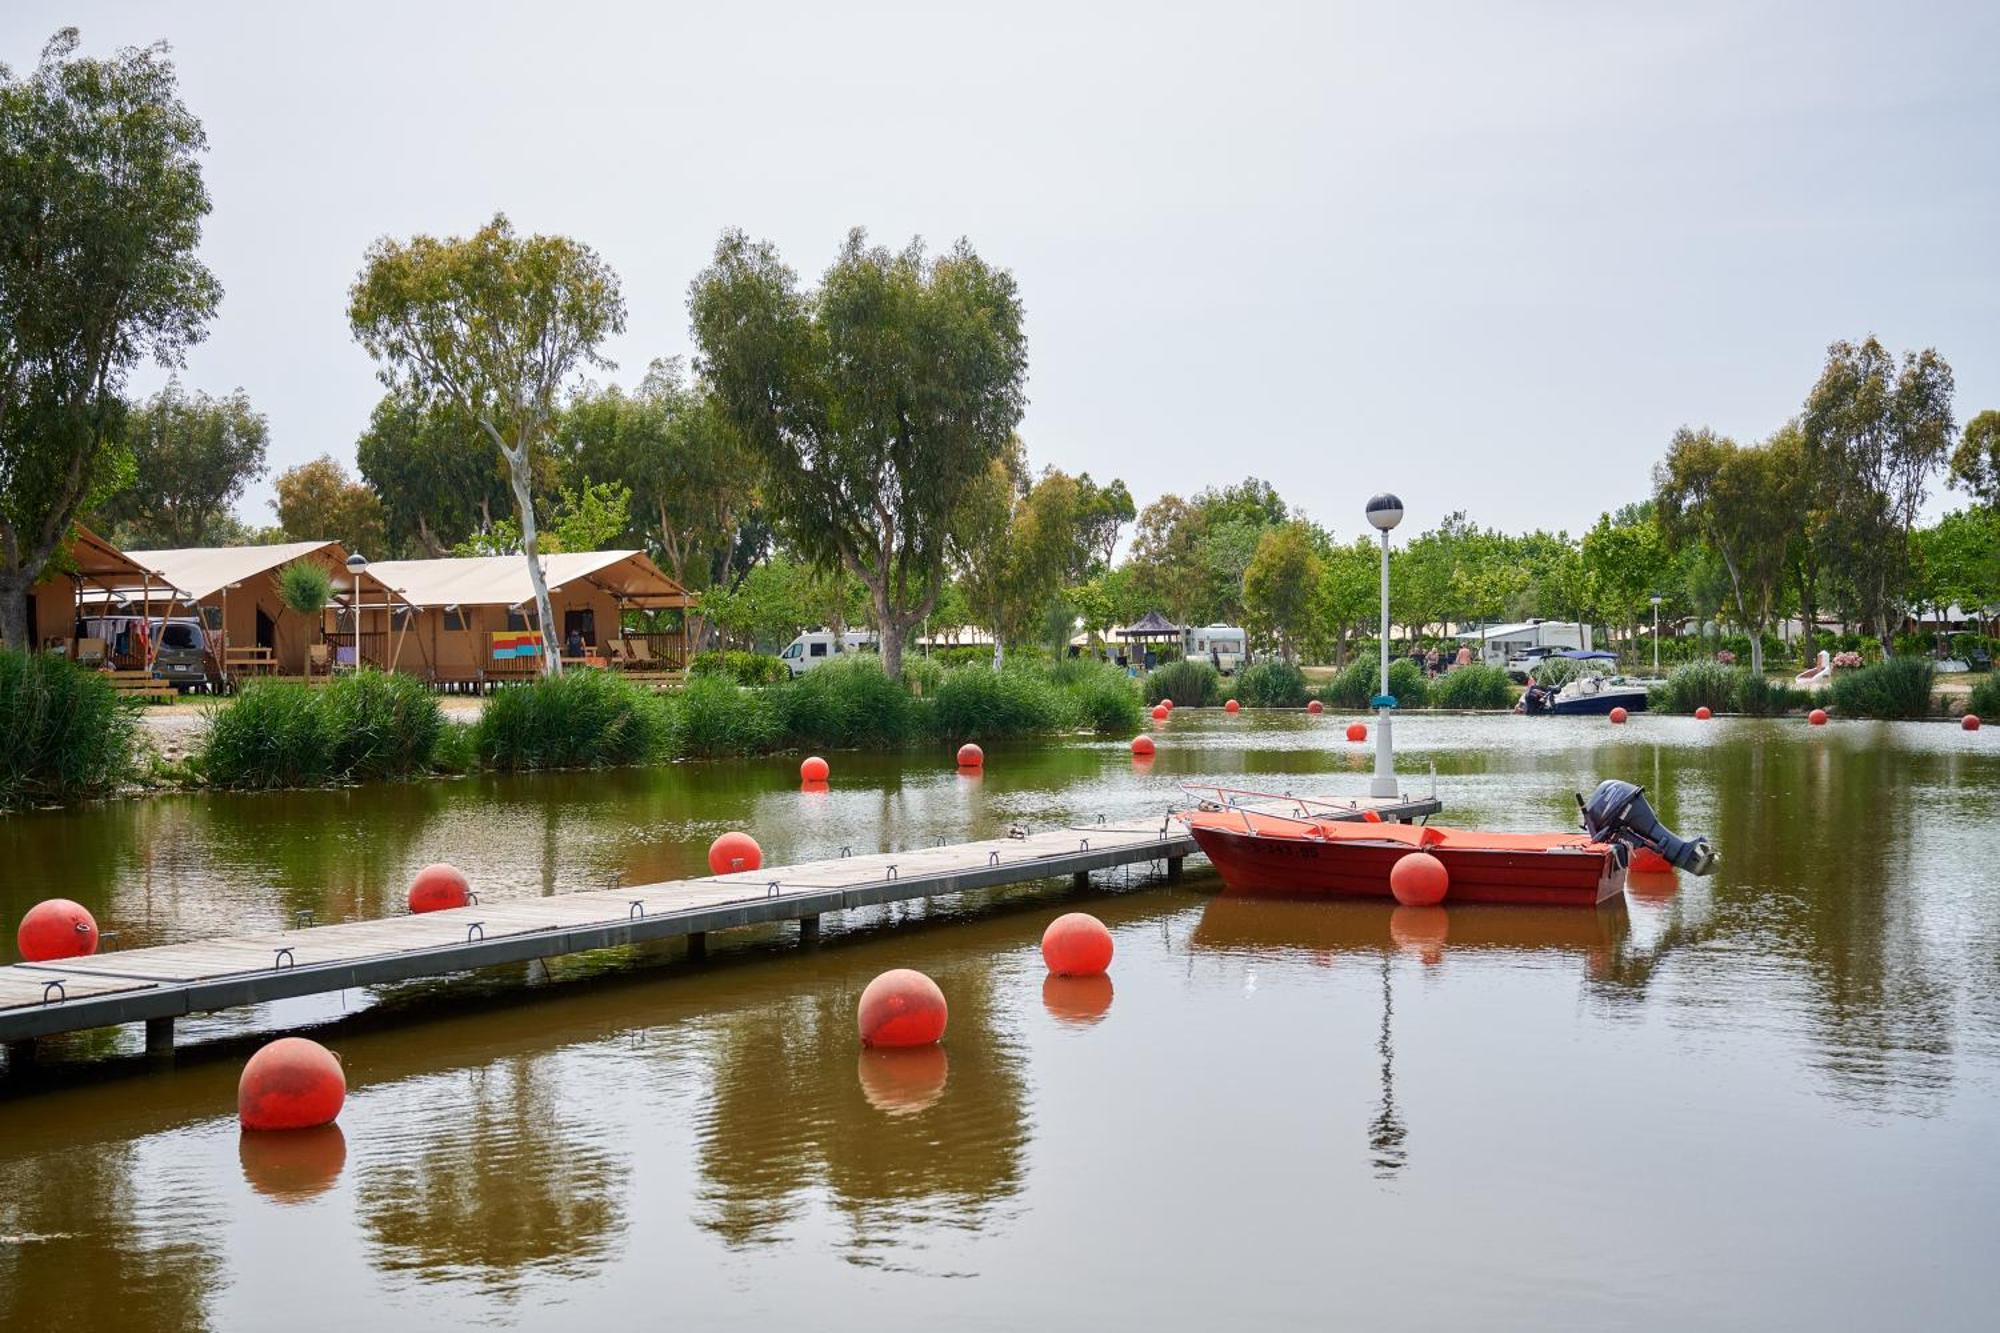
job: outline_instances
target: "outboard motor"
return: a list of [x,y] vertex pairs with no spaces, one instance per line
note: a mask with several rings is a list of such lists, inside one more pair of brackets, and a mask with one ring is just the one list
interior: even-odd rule
[[1683,839],[1664,826],[1657,818],[1639,785],[1619,780],[1606,780],[1586,799],[1578,795],[1584,829],[1596,842],[1617,842],[1650,849],[1675,866],[1703,876],[1710,874],[1720,856],[1703,838]]

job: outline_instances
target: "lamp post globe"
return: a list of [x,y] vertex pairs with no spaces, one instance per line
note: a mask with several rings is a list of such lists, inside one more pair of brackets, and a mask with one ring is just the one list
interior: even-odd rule
[[1393,797],[1398,793],[1393,764],[1391,709],[1389,690],[1389,533],[1403,518],[1403,505],[1398,496],[1385,492],[1371,496],[1365,507],[1367,519],[1380,533],[1381,549],[1380,580],[1380,672],[1376,705],[1378,715],[1374,772],[1370,791],[1374,797]]

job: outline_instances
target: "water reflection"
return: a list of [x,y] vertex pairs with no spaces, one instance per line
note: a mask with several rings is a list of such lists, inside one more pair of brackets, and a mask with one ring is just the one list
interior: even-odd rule
[[239,1139],[239,1158],[245,1179],[256,1193],[286,1204],[303,1202],[321,1195],[334,1187],[345,1165],[347,1153],[346,1136],[337,1123],[309,1129],[273,1132],[243,1132]]
[[1074,1027],[1087,1027],[1099,1023],[1110,1010],[1114,996],[1114,986],[1110,976],[1061,976],[1051,973],[1044,980],[1041,993],[1044,1010],[1060,1023]]

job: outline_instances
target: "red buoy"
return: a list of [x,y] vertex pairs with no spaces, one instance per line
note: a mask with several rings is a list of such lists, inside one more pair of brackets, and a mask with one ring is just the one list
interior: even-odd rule
[[1050,972],[1060,976],[1095,976],[1105,973],[1111,962],[1114,949],[1113,937],[1106,926],[1092,914],[1073,911],[1057,918],[1045,929],[1041,942],[1041,953]]
[[1397,902],[1405,907],[1421,907],[1434,906],[1444,901],[1449,885],[1449,873],[1443,862],[1428,852],[1413,852],[1398,859],[1391,868],[1390,877],[1391,892]]
[[1171,713],[1177,705],[1174,699],[1170,696],[1163,696],[1160,702]]
[[1239,701],[1234,698],[1230,698],[1225,702],[1224,707],[1225,711],[1231,713],[1237,713],[1240,709]]
[[761,867],[761,848],[749,834],[732,830],[716,838],[708,851],[708,863],[712,872],[718,874],[756,870]]
[[1697,720],[1710,720],[1713,715],[1711,710],[1708,706],[1704,705],[1698,707],[1695,711],[1694,715]]
[[957,764],[963,768],[978,768],[983,767],[983,750],[978,744],[968,742],[960,747],[957,753]]
[[1155,753],[1156,745],[1152,738],[1143,734],[1134,738],[1131,743],[1131,752],[1136,756],[1150,756]]
[[1162,704],[1156,704],[1149,712],[1154,721],[1166,721],[1170,715],[1170,710]]
[[1961,727],[1967,731],[1978,731],[1981,725],[1981,720],[1978,715],[1971,713],[1966,713],[1961,720]]
[[1614,724],[1624,724],[1628,719],[1628,711],[1621,706],[1615,706],[1610,710],[1609,721]]
[[830,766],[824,758],[819,756],[808,756],[801,762],[800,769],[801,781],[809,783],[826,782],[830,774]]
[[408,909],[413,915],[467,906],[471,899],[470,883],[462,871],[448,863],[435,863],[423,867],[413,879],[407,894]]
[[1317,699],[1309,700],[1305,710],[1310,714],[1319,714],[1323,712],[1323,705],[1321,701]]
[[1816,708],[1809,713],[1808,720],[1811,726],[1822,726],[1827,723],[1828,715],[1824,709]]
[[1367,740],[1368,730],[1365,724],[1359,722],[1349,723],[1346,729],[1346,736],[1349,741],[1358,743]]
[[23,916],[17,928],[17,946],[24,962],[40,962],[94,954],[99,942],[99,930],[92,914],[80,904],[68,899],[51,899],[38,903]]
[[295,1036],[272,1041],[258,1050],[245,1065],[239,1081],[238,1108],[241,1127],[252,1130],[282,1130],[305,1129],[332,1123],[343,1106],[347,1086],[338,1058],[317,1042]]
[[948,1012],[944,994],[931,978],[914,969],[895,969],[877,976],[864,990],[857,1009],[857,1024],[864,1047],[904,1047],[930,1045],[941,1039],[947,1024]]

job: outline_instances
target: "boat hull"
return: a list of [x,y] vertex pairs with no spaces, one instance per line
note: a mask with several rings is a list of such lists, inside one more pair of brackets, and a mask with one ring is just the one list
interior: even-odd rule
[[[1420,849],[1392,842],[1349,841],[1329,842],[1311,838],[1261,835],[1197,825],[1189,830],[1232,892],[1389,898],[1391,870],[1398,860]],[[1435,847],[1424,848],[1445,865],[1450,878],[1446,903],[1498,903],[1559,906],[1593,906],[1622,896],[1626,875],[1624,860],[1615,849],[1536,851]]]
[[1567,699],[1559,698],[1546,710],[1553,716],[1607,716],[1615,707],[1622,707],[1629,713],[1646,711],[1648,698],[1645,691],[1623,692],[1605,691]]

